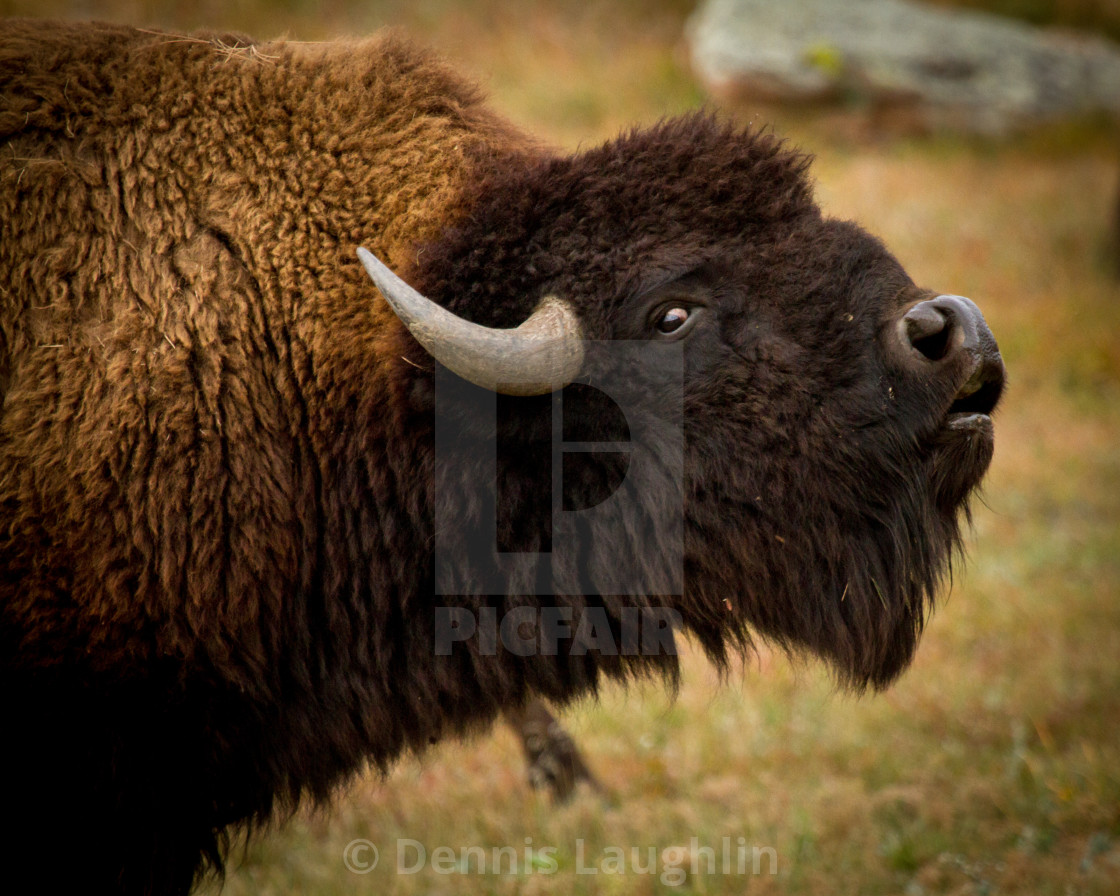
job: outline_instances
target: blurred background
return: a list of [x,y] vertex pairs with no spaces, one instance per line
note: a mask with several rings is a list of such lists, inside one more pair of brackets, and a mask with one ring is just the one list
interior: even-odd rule
[[[816,16],[812,42],[795,50],[789,81],[724,53],[751,43],[777,48],[789,35],[752,29],[752,2],[730,11],[739,24],[710,17],[736,4],[679,0],[312,2],[304,0],[0,0],[0,14],[102,19],[152,27],[241,31],[260,39],[318,40],[398,26],[447,55],[485,86],[495,105],[518,124],[569,150],[591,145],[628,127],[710,103],[744,122],[767,123],[812,153],[819,200],[829,214],[856,219],[884,239],[918,283],[978,301],[999,341],[1010,373],[1010,388],[996,421],[996,455],[974,522],[967,567],[961,565],[909,672],[887,693],[856,698],[836,691],[824,670],[764,652],[723,683],[699,655],[685,656],[683,686],[675,701],[656,687],[611,690],[562,712],[564,720],[608,794],[583,793],[562,806],[528,787],[518,741],[508,729],[402,761],[388,779],[369,774],[353,782],[330,809],[303,813],[234,850],[225,893],[607,893],[1117,894],[1120,890],[1120,157],[1112,65],[1120,37],[1119,0],[965,0],[937,4],[958,16],[966,6],[1044,28],[1043,64],[1001,70],[984,86],[984,59],[952,53],[959,39],[935,33],[924,80],[896,86],[867,47],[854,46],[817,2],[773,4],[804,33],[806,14]],[[993,118],[986,88],[1015,92],[1041,69],[1060,72],[1053,41],[1074,53],[1073,71],[1096,71],[1083,88],[1062,74],[1035,92],[1052,100],[1040,114],[1020,106]],[[434,847],[513,846],[519,850],[517,873],[438,873],[429,861]],[[747,875],[707,874],[704,856],[680,878],[655,873],[699,846],[720,846],[723,837],[748,849]],[[368,875],[348,871],[342,854],[357,837],[379,845],[383,861]],[[397,874],[394,852],[401,837],[423,844],[430,858],[418,873]],[[587,866],[622,846],[627,874],[579,874],[578,840]],[[846,5],[875,22],[888,9],[866,0]],[[753,874],[751,848],[774,850],[776,874],[767,853]],[[963,86],[961,103],[941,90],[946,78]],[[526,851],[548,848],[547,858],[526,860]],[[644,874],[650,847],[661,864]]]

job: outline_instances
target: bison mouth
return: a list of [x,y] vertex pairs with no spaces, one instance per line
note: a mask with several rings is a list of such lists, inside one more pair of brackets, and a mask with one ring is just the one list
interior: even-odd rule
[[991,434],[991,417],[1003,392],[1005,380],[1005,368],[997,350],[993,353],[981,353],[976,356],[971,374],[966,382],[958,391],[945,417],[945,425],[950,429],[958,431],[985,431]]
[[896,347],[900,347],[908,369],[924,378],[947,380],[953,378],[959,383],[948,407],[937,416],[939,430],[991,434],[991,416],[1004,389],[1005,369],[997,344],[979,308],[969,300],[961,296],[941,295],[912,305],[898,322]]
[[976,489],[991,463],[994,452],[994,431],[991,417],[1004,390],[1005,378],[1004,366],[999,352],[982,352],[975,355],[971,371],[965,383],[957,392],[945,414],[936,436],[930,480],[935,501],[945,514],[954,515],[964,506],[970,494]]

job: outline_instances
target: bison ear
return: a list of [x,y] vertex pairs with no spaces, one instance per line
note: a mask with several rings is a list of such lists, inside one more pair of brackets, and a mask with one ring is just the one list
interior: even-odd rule
[[414,337],[435,359],[461,377],[486,389],[508,395],[525,396],[546,394],[564,387],[576,378],[583,364],[584,348],[579,318],[569,303],[554,297],[546,297],[528,319],[515,329],[490,328],[464,320],[416,291],[365,248],[357,248],[357,254],[366,271],[394,311]]

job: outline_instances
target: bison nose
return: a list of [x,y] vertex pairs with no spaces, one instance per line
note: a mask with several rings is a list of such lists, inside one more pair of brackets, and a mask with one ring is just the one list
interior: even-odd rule
[[1004,366],[996,341],[978,307],[970,299],[952,295],[941,295],[912,306],[901,319],[898,326],[898,335],[912,362],[931,372],[933,368],[957,371],[961,381],[952,408],[952,412],[990,414],[1002,393],[1005,376]]

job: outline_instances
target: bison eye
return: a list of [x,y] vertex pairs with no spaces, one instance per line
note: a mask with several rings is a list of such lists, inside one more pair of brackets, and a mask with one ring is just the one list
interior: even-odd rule
[[664,312],[656,324],[656,327],[659,332],[666,335],[675,333],[683,327],[689,319],[690,313],[687,309],[679,307],[673,307]]

